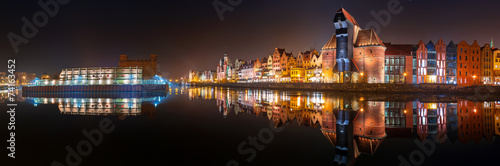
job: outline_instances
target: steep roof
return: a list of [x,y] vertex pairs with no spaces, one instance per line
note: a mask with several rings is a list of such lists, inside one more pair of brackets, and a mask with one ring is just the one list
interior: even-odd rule
[[336,36],[334,33],[333,35],[330,39],[324,46],[322,49],[323,50],[332,49],[336,49]]
[[433,42],[431,41],[433,40],[429,41],[427,45],[426,46],[429,51],[434,51],[435,50],[435,46]]
[[387,48],[385,54],[386,55],[411,55],[412,49],[414,46],[415,45],[405,44],[400,44],[384,43],[384,44]]
[[345,17],[345,18],[355,25],[359,26],[359,25],[352,15],[351,15],[343,8],[340,9],[336,12],[338,13],[342,13]]
[[457,45],[452,41],[450,41],[450,42],[447,46],[447,48],[450,48],[455,47],[456,49]]
[[276,49],[281,56],[285,50],[284,48],[276,48]]
[[355,45],[355,47],[364,46],[385,46],[382,41],[378,36],[374,30],[370,28],[370,29],[359,30],[358,35]]

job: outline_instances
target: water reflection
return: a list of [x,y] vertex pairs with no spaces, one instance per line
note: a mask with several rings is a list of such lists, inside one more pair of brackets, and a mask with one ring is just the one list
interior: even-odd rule
[[76,115],[110,115],[133,116],[144,115],[151,116],[156,112],[156,108],[167,96],[165,92],[158,92],[156,93],[23,93],[23,96],[36,107],[41,104],[53,104],[57,105],[61,114]]
[[321,92],[285,92],[274,90],[252,90],[248,89],[236,90],[231,90],[227,88],[213,87],[187,89],[190,100],[203,99],[216,99],[216,106],[224,118],[245,113],[269,119],[278,127],[294,123],[303,126],[315,128],[319,126],[320,130],[333,147],[335,152],[334,163],[341,165],[352,165],[362,153],[369,154],[374,154],[385,139],[390,137],[401,138],[415,138],[421,141],[432,139],[440,143],[450,142],[454,144],[457,140],[463,144],[473,142],[477,144],[483,139],[488,142],[492,141],[494,136],[500,136],[500,101],[485,101],[475,102],[455,97],[443,97],[443,100],[436,100],[429,102],[429,98],[407,101],[396,98],[380,100],[360,94],[340,94]]

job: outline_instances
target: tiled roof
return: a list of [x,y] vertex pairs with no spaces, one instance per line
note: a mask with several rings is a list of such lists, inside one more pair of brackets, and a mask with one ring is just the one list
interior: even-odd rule
[[404,44],[400,44],[384,43],[384,44],[387,48],[385,54],[386,55],[411,55],[412,49],[414,46],[415,45]]
[[276,48],[276,49],[279,53],[281,56],[285,50],[284,48]]
[[361,30],[358,32],[358,36],[355,45],[355,47],[364,46],[384,46],[383,42],[382,41],[378,36],[372,28],[368,29]]
[[336,49],[336,35],[334,34],[330,39],[324,46],[322,49],[323,50],[332,49]]
[[355,19],[343,8],[342,8],[338,10],[337,13],[341,13],[340,12],[344,14],[345,18],[351,22],[355,25],[359,26],[359,25]]

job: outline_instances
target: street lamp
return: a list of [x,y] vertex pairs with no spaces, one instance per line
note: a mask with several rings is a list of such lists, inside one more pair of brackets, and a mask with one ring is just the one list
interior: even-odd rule
[[475,83],[476,75],[474,75],[473,78],[473,86]]
[[300,73],[298,76],[299,81],[300,83]]
[[406,80],[407,74],[406,72],[402,75],[404,75],[404,82],[406,85]]

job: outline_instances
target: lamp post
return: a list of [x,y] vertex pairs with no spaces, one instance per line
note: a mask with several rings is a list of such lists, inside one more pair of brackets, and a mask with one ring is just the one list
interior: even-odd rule
[[475,85],[476,74],[475,76],[474,74],[473,79],[473,85]]
[[300,82],[300,73],[298,76],[299,84]]
[[402,75],[404,75],[404,81],[403,81],[406,85],[406,81],[407,73],[406,72]]

